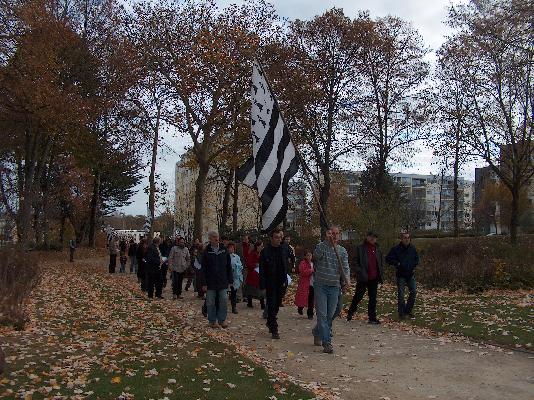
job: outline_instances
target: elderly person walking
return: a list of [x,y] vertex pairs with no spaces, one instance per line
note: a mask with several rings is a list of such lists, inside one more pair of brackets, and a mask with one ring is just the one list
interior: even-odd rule
[[209,242],[202,255],[201,262],[201,273],[200,273],[203,290],[206,294],[206,298],[207,314],[210,327],[216,328],[218,323],[221,328],[227,328],[227,291],[229,286],[233,284],[233,275],[230,254],[224,245],[219,242],[219,233],[212,231],[208,233]]
[[[323,352],[330,354],[333,353],[333,347],[331,343],[331,329],[334,314],[338,304],[339,295],[341,288],[340,282],[343,275],[347,281],[345,281],[345,287],[349,285],[350,273],[348,261],[348,254],[345,248],[338,244],[341,236],[340,228],[336,226],[332,226],[327,230],[325,240],[317,245],[314,252],[315,267],[314,286],[314,292],[316,304],[317,323],[312,332],[314,337],[314,344],[318,346],[323,345]],[[342,276],[340,267],[344,271]],[[341,266],[338,264],[341,260]]]
[[190,254],[185,244],[185,239],[181,237],[177,237],[176,244],[170,249],[168,260],[168,265],[171,271],[172,277],[172,283],[173,299],[182,299],[182,291],[184,275],[190,266]]

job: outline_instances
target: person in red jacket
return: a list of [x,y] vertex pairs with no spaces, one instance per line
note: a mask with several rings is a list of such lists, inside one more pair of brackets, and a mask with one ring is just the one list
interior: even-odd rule
[[247,306],[253,308],[252,299],[255,298],[260,299],[261,309],[265,309],[264,294],[260,287],[259,262],[261,250],[263,249],[263,244],[261,241],[257,241],[254,246],[253,250],[249,252],[249,256],[245,260],[247,274],[245,284],[245,295],[247,299]]
[[313,277],[313,271],[314,273],[312,258],[314,254],[310,251],[306,251],[304,259],[300,262],[298,270],[299,272],[299,281],[294,303],[298,308],[298,313],[302,316],[304,307],[307,307],[307,313],[308,319],[313,319],[314,313],[314,300]]

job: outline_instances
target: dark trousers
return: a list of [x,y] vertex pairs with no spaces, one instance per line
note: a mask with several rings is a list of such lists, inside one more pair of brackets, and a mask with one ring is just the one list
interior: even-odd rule
[[376,320],[377,291],[378,287],[378,280],[374,280],[366,282],[357,282],[355,293],[352,300],[349,310],[351,312],[355,312],[359,303],[363,298],[366,291],[368,292],[368,296],[369,300],[368,305],[368,318],[372,321]]
[[[307,315],[310,319],[313,318],[314,314],[314,290],[313,286],[310,286],[309,289],[308,298],[307,311]],[[303,311],[303,307],[298,307],[299,311],[301,312]]]
[[161,266],[161,271],[162,287],[166,287],[167,285],[167,279],[168,265],[169,264],[165,263]]
[[[398,313],[401,317],[405,315],[411,314],[415,303],[416,297],[416,282],[415,277],[412,276],[411,278],[397,277],[398,301]],[[409,294],[407,304],[405,304],[404,296],[405,286],[408,286]]]
[[163,282],[162,281],[161,272],[159,269],[146,272],[147,279],[146,281],[147,285],[148,297],[150,298],[154,298],[154,291],[156,297],[161,297],[162,295]]
[[109,272],[110,273],[115,273],[116,265],[117,255],[115,254],[110,254]]
[[267,324],[273,333],[278,331],[277,315],[285,292],[285,287],[281,286],[274,286],[266,288],[267,310]]
[[74,258],[75,248],[70,248],[70,262],[74,262]]
[[[247,302],[250,308],[252,306],[252,302],[253,298],[252,295],[248,295],[250,296],[247,296]],[[259,298],[261,309],[265,309],[265,302],[264,298]]]
[[237,289],[234,289],[232,286],[231,288],[230,294],[230,298],[232,309],[233,310],[235,310],[237,305]]
[[191,276],[187,278],[186,287],[185,285],[185,290],[188,291],[192,284],[193,280],[193,279]]
[[173,294],[181,297],[182,291],[184,275],[183,271],[182,273],[174,271],[173,271],[172,274],[172,286]]

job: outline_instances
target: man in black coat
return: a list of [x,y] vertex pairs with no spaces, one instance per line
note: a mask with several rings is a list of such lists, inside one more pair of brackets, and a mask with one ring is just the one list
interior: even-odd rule
[[357,247],[355,257],[355,266],[357,282],[355,292],[347,316],[347,321],[352,320],[353,315],[356,311],[359,303],[367,290],[369,299],[368,306],[368,322],[371,324],[380,324],[376,314],[378,284],[383,282],[383,259],[381,251],[377,243],[378,235],[372,230],[367,233],[366,239],[362,244]]
[[219,242],[219,234],[214,231],[208,233],[209,242],[202,255],[201,262],[200,278],[202,289],[206,294],[206,299],[207,315],[210,327],[216,328],[218,323],[223,328],[229,327],[226,321],[227,315],[228,289],[233,283],[233,276],[230,257],[230,254],[224,245]]
[[[396,268],[396,275],[398,294],[398,310],[399,318],[403,319],[407,316],[413,318],[412,312],[416,298],[416,281],[414,275],[414,271],[419,262],[419,257],[416,249],[411,243],[410,233],[402,233],[400,243],[392,248],[386,257],[388,263]],[[405,305],[404,294],[405,286],[408,286],[409,292],[408,301]]]
[[150,245],[144,258],[145,262],[145,270],[148,294],[148,298],[153,298],[155,288],[155,298],[163,299],[162,294],[163,283],[161,274],[162,258],[160,250],[159,251],[160,237],[155,237],[152,242],[152,245]]
[[267,306],[267,327],[268,327],[273,339],[280,339],[278,331],[277,315],[287,287],[288,250],[286,246],[281,245],[283,233],[280,229],[274,229],[270,235],[270,244],[261,251],[259,263],[260,277],[260,289],[266,290]]

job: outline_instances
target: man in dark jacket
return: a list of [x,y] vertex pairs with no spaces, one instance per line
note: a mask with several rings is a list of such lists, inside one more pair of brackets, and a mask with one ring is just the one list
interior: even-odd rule
[[163,284],[161,274],[162,257],[159,248],[160,238],[155,236],[144,257],[145,263],[145,271],[147,286],[148,298],[153,298],[154,292],[154,288],[156,298],[162,299],[162,290]]
[[355,292],[347,316],[347,321],[351,321],[358,305],[367,290],[369,299],[368,306],[368,322],[371,324],[381,324],[376,315],[377,294],[378,284],[382,283],[383,259],[382,254],[377,243],[378,235],[373,231],[369,231],[365,241],[357,247],[355,257],[355,266],[357,282]]
[[173,246],[171,236],[167,237],[163,237],[159,246],[160,251],[161,255],[164,259],[161,269],[162,280],[162,284],[164,288],[167,286],[168,259],[171,250]]
[[230,254],[224,245],[219,242],[219,234],[214,231],[208,233],[209,242],[204,251],[201,260],[201,265],[200,276],[202,289],[206,294],[206,301],[208,321],[211,327],[217,327],[217,321],[222,328],[229,327],[226,321],[227,315],[227,294],[228,288],[233,282],[233,274],[231,264]]
[[[401,236],[401,242],[390,250],[386,258],[387,263],[396,268],[396,274],[398,294],[398,310],[399,318],[403,319],[407,316],[413,318],[412,312],[416,298],[416,281],[414,275],[414,271],[419,262],[419,257],[416,249],[411,243],[410,233],[403,233]],[[408,286],[409,292],[408,301],[405,305],[404,294],[405,286]]]
[[274,229],[270,235],[270,244],[263,249],[260,254],[259,266],[260,274],[260,289],[266,290],[267,306],[267,322],[266,324],[273,339],[279,339],[277,315],[287,287],[288,247],[282,245],[282,238],[283,232],[279,229]]

